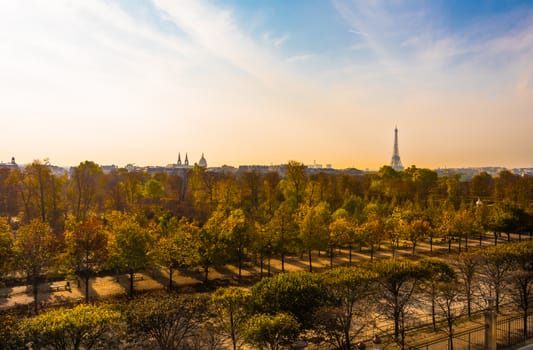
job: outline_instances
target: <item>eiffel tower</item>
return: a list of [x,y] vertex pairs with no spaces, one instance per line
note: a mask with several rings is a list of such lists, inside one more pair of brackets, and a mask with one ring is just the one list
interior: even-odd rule
[[391,166],[394,170],[398,171],[402,171],[404,168],[401,162],[399,153],[398,142],[398,131],[397,127],[395,127],[394,146],[393,154],[391,162]]

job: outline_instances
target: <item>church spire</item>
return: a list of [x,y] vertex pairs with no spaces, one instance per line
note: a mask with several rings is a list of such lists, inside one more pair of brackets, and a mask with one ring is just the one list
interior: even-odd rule
[[394,170],[399,171],[403,170],[404,168],[400,159],[398,143],[398,131],[397,126],[395,126],[394,143],[394,147],[393,154],[391,162],[391,166]]
[[177,165],[182,165],[181,156],[179,152],[178,155]]
[[184,163],[184,165],[188,166],[189,164],[188,158],[188,154],[186,152]]

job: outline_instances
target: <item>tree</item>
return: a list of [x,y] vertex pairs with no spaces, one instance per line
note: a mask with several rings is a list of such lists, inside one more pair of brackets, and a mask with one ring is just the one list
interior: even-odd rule
[[496,312],[499,312],[499,306],[502,293],[507,281],[508,274],[513,266],[511,256],[507,251],[505,246],[494,246],[489,249],[482,251],[480,258],[480,270],[482,277],[482,281],[488,290],[489,295],[494,296],[495,302]]
[[[431,310],[433,329],[437,331],[435,312],[437,293],[438,288],[441,287],[448,292],[448,284],[452,282],[457,283],[457,277],[455,272],[446,262],[431,258],[426,258],[420,261],[420,267],[425,270],[427,274],[430,278],[424,283],[426,288],[425,288],[431,299]],[[449,295],[449,293],[445,293],[445,297]],[[445,302],[451,302],[447,298]]]
[[72,227],[65,232],[66,255],[69,267],[73,270],[75,274],[84,280],[85,286],[85,302],[89,302],[89,285],[90,277],[103,268],[107,262],[108,254],[108,240],[109,234],[105,229],[101,221],[93,216],[91,216],[80,222],[75,222],[71,223]]
[[[370,313],[370,307],[369,298],[373,290],[372,286],[375,281],[376,277],[375,273],[370,269],[362,267],[340,267],[328,271],[323,274],[323,278],[327,296],[328,304],[319,310],[317,318],[321,321],[318,327],[319,332],[324,333],[328,342],[329,342],[338,349],[352,349],[353,339],[368,323],[368,316]],[[356,320],[359,320],[359,325],[354,324]]]
[[250,293],[238,287],[225,287],[216,290],[211,299],[212,304],[215,309],[215,313],[218,323],[223,331],[230,336],[232,342],[233,350],[237,349],[244,323],[248,314],[247,306],[249,303]]
[[71,171],[71,179],[70,186],[72,205],[72,210],[76,220],[81,221],[85,219],[90,211],[94,211],[100,199],[101,184],[103,171],[99,165],[91,161],[85,161],[80,163],[77,167],[73,167]]
[[269,222],[267,229],[271,234],[272,240],[270,243],[273,249],[280,254],[281,260],[281,271],[285,273],[285,257],[288,251],[293,248],[296,242],[298,234],[298,226],[295,220],[295,212],[287,202],[282,202],[275,211],[273,216]]
[[121,317],[120,313],[106,306],[86,305],[79,305],[71,309],[62,308],[44,313],[36,317],[26,319],[21,326],[27,340],[31,342],[35,348],[48,347],[59,350],[73,350],[84,349],[88,350],[97,345],[99,340],[109,335],[109,331],[117,324]]
[[244,339],[250,344],[257,346],[262,349],[266,346],[270,350],[278,350],[291,343],[295,340],[299,333],[299,325],[297,321],[292,315],[285,313],[278,313],[274,315],[260,314],[253,315],[246,323],[246,327],[244,329]]
[[208,283],[208,278],[209,268],[213,266],[219,266],[227,261],[226,243],[221,239],[222,233],[221,231],[224,219],[224,213],[220,211],[215,211],[204,226],[194,238],[194,245],[197,249],[198,264],[204,269],[204,283]]
[[299,229],[300,233],[299,237],[302,244],[303,249],[308,253],[309,271],[312,272],[312,250],[319,250],[327,246],[329,238],[329,234],[328,230],[330,215],[328,204],[325,202],[321,202],[314,207],[302,206],[300,212]]
[[205,303],[204,298],[186,297],[181,297],[174,294],[162,294],[147,296],[130,301],[125,314],[129,331],[133,334],[137,335],[138,340],[143,340],[149,343],[140,344],[146,346],[154,342],[158,349],[163,350],[173,350],[184,349],[190,343],[197,332],[202,318],[202,307]]
[[440,279],[435,285],[435,299],[436,303],[443,312],[446,318],[448,338],[449,350],[453,350],[453,338],[454,340],[453,325],[455,320],[458,315],[454,310],[453,306],[459,303],[461,294],[456,275],[452,277],[451,275],[444,279]]
[[245,249],[249,247],[250,241],[249,223],[242,209],[236,209],[231,211],[222,224],[222,237],[227,243],[230,248],[232,248],[237,259],[238,275],[239,280],[241,280],[242,274],[242,267]]
[[524,339],[527,339],[528,319],[528,315],[531,297],[533,294],[533,245],[531,241],[526,241],[510,245],[506,247],[510,256],[512,266],[508,278],[511,285],[511,296],[514,301],[522,313],[523,317],[523,329]]
[[[335,211],[332,215],[332,220],[329,226],[330,235],[330,239],[329,241],[331,246],[348,246],[349,252],[349,264],[352,265],[352,252],[353,246],[356,242],[357,237],[355,228],[353,222],[349,219],[348,214],[346,210],[341,208]],[[331,255],[333,252],[330,252]]]
[[[173,220],[163,228],[162,228],[152,253],[155,261],[168,270],[169,276],[168,287],[170,291],[173,287],[173,274],[176,269],[191,266],[194,262],[198,261],[198,248],[195,239],[199,232],[199,228],[193,223],[188,222],[185,218],[178,221]],[[165,225],[160,222],[160,226]]]
[[111,233],[109,243],[109,251],[111,264],[117,268],[126,272],[129,276],[130,283],[129,296],[133,298],[134,290],[134,274],[152,264],[152,258],[149,253],[152,247],[152,238],[149,232],[138,224],[130,215],[123,214],[115,212],[108,219]]
[[13,240],[14,240],[11,228],[6,218],[0,216],[0,286],[5,273],[10,271],[13,261]]
[[39,219],[33,219],[29,224],[23,225],[18,229],[13,249],[17,266],[26,274],[28,281],[32,287],[34,302],[34,313],[38,314],[38,287],[43,277],[43,274],[51,268],[56,257],[56,243],[55,238],[48,223],[40,221]]
[[422,279],[426,277],[426,271],[418,265],[403,259],[397,259],[393,260],[383,260],[375,263],[373,268],[377,276],[377,286],[376,301],[385,315],[394,320],[394,338],[404,350],[405,343],[405,327],[406,309],[410,302],[416,288]]
[[290,204],[292,208],[297,209],[303,202],[307,185],[308,180],[305,171],[305,166],[301,163],[293,161],[289,161],[286,168],[286,178],[281,183],[283,190],[285,198]]
[[296,272],[292,273],[277,274],[270,278],[265,278],[253,286],[251,299],[253,304],[255,313],[275,314],[279,312],[286,312],[292,314],[304,328],[309,329],[313,324],[315,311],[325,303],[324,294],[324,285],[318,275],[307,272]]
[[473,293],[474,279],[478,270],[479,263],[479,256],[475,253],[464,252],[460,253],[458,261],[459,263],[458,267],[461,275],[464,290],[464,294],[466,298],[467,308],[467,312],[469,319],[471,316]]

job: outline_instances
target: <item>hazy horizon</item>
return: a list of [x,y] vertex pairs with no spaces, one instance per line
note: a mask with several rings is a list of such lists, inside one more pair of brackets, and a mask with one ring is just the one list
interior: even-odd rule
[[3,125],[1,161],[8,162],[13,155],[20,165],[48,157],[52,164],[67,166],[90,160],[103,165],[112,164],[167,165],[188,153],[191,165],[204,153],[209,166],[263,164],[283,164],[292,159],[307,164],[330,164],[335,168],[376,169],[391,162],[395,125],[399,131],[399,151],[404,167],[443,168],[496,166],[510,168],[533,167],[533,4],[529,1],[290,1],[253,2],[233,0],[208,1],[198,0],[112,0],[72,1],[0,0],[0,114]]

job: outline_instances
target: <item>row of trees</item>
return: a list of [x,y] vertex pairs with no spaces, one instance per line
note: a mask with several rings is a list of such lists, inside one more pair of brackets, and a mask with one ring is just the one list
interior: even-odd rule
[[[515,305],[524,312],[524,333],[527,329],[527,312],[533,281],[533,245],[530,240],[462,254],[457,266],[452,266],[441,260],[427,258],[414,262],[401,258],[382,260],[356,267],[341,267],[318,273],[301,272],[280,274],[260,281],[249,290],[236,287],[220,288],[210,296],[187,297],[170,294],[147,296],[116,305],[81,305],[71,309],[60,309],[18,322],[8,317],[2,319],[7,328],[0,336],[5,345],[31,341],[36,348],[51,346],[57,349],[79,349],[82,344],[87,350],[98,343],[117,348],[125,343],[155,346],[160,349],[198,349],[202,348],[221,349],[223,339],[229,340],[234,350],[244,342],[256,348],[281,349],[312,330],[319,341],[336,349],[354,349],[356,340],[361,340],[361,331],[379,317],[389,320],[393,326],[393,340],[403,348],[406,344],[406,321],[415,316],[412,310],[426,309],[419,301],[428,299],[435,329],[437,330],[436,315],[444,321],[444,331],[453,338],[454,322],[461,316],[466,316],[463,306],[470,307],[473,280],[479,282],[479,291],[496,297],[496,306],[502,296],[515,301]],[[123,339],[122,344],[117,344],[117,339]],[[120,336],[121,332],[126,332],[127,336]]]
[[0,168],[0,216],[15,217],[26,223],[36,218],[49,223],[56,233],[63,232],[66,218],[72,216],[79,222],[92,213],[102,215],[110,211],[116,211],[142,213],[148,216],[168,212],[178,216],[185,216],[203,225],[217,208],[242,209],[247,216],[261,222],[269,221],[283,202],[294,211],[301,205],[312,207],[321,202],[326,203],[332,212],[346,205],[350,198],[359,198],[363,203],[376,202],[388,206],[408,202],[419,208],[438,205],[445,202],[457,209],[463,204],[472,203],[478,199],[487,203],[507,202],[524,210],[530,208],[533,197],[533,177],[515,175],[508,171],[502,171],[495,179],[486,173],[479,174],[467,181],[462,181],[459,175],[438,176],[434,171],[413,166],[399,172],[386,165],[376,173],[356,175],[317,173],[308,176],[304,164],[292,161],[282,168],[283,176],[276,172],[265,173],[253,172],[238,173],[230,172],[215,172],[203,167],[163,172],[129,171],[123,168],[104,173],[99,165],[91,161],[85,161],[61,174],[54,173],[47,160],[41,161],[37,160],[23,168]]

